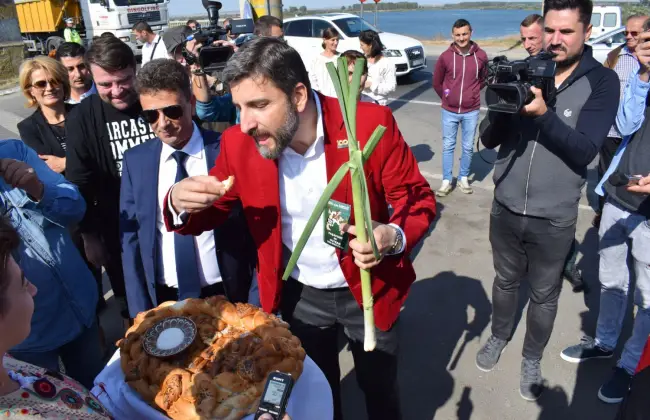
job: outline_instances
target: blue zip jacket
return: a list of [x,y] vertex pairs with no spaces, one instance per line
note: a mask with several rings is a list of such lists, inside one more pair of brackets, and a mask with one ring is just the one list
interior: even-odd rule
[[237,109],[232,101],[232,94],[228,94],[221,96],[212,96],[209,102],[206,103],[196,100],[196,113],[199,119],[206,122],[228,122],[232,124],[239,124],[240,118],[239,110]]
[[18,140],[0,140],[0,158],[9,158],[25,162],[33,168],[44,186],[44,195],[39,202],[32,201],[23,190],[10,187],[0,177],[0,209],[4,217],[8,217],[20,235],[21,243],[15,257],[26,276],[39,290],[34,299],[35,308],[31,323],[31,332],[28,338],[10,351],[41,352],[54,350],[75,339],[85,327],[90,327],[94,321],[98,296],[96,282],[71,239],[68,227],[80,221],[85,213],[86,205],[77,188],[47,166],[34,151]]

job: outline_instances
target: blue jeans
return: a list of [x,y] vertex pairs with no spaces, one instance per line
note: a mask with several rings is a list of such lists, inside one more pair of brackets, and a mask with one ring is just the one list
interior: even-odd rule
[[96,376],[100,373],[104,366],[102,351],[100,340],[98,323],[94,322],[90,328],[84,328],[81,334],[73,340],[57,349],[51,351],[41,352],[10,352],[11,356],[17,359],[49,370],[55,372],[59,372],[59,356],[64,364],[66,374],[79,382],[89,390],[93,387],[93,382]]
[[631,337],[626,342],[618,365],[632,375],[636,369],[650,332],[650,221],[643,216],[629,212],[608,200],[604,207],[599,230],[600,244],[599,278],[601,285],[600,306],[596,334],[596,344],[607,350],[612,350],[616,347],[623,324],[629,292],[629,273],[626,261],[629,253],[631,252],[636,278],[636,288],[634,292],[634,302],[638,309],[635,319]]
[[451,181],[453,177],[454,152],[455,150],[459,124],[461,126],[462,134],[462,153],[460,165],[459,177],[467,177],[469,174],[473,152],[474,142],[479,116],[479,110],[469,112],[462,114],[455,113],[442,109],[443,143],[443,179]]

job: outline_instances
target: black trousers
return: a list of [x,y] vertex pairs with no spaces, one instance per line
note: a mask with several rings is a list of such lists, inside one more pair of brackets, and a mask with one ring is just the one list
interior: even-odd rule
[[353,356],[358,384],[364,393],[367,411],[369,420],[401,420],[399,393],[397,379],[397,362],[398,340],[396,326],[386,332],[376,329],[377,346],[373,352],[365,352],[363,348],[364,324],[362,311],[348,288],[332,289],[318,289],[304,285],[296,280],[289,279],[283,289],[281,311],[283,319],[290,324],[292,333],[300,339],[306,352],[324,373],[332,389],[334,404],[334,420],[342,420],[338,335],[341,326],[347,338]]
[[[616,152],[622,140],[621,138],[611,137],[607,137],[604,142],[601,148],[599,153],[598,174],[599,181],[600,181],[609,167]],[[606,198],[599,195],[599,205],[598,214],[602,214],[602,212],[605,202]]]
[[551,335],[557,311],[557,306],[562,284],[561,274],[575,235],[576,220],[561,222],[515,214],[494,200],[491,214],[490,227],[490,241],[492,246],[494,266],[496,274],[492,292],[493,304],[492,334],[500,339],[509,340],[513,331],[515,318],[519,302],[518,294],[522,278],[527,277],[530,287],[530,300],[528,306],[526,331],[522,355],[529,359],[541,359],[545,347]]
[[[167,301],[178,301],[178,288],[166,286],[167,285],[157,284],[156,287],[156,293],[157,303],[160,304]],[[223,282],[219,282],[209,286],[203,287],[201,290],[201,294],[200,298],[204,299],[211,296],[220,295],[225,295],[224,287]]]
[[104,267],[108,276],[114,295],[119,298],[126,298],[126,293],[122,262],[122,251],[120,235],[119,219],[112,217],[107,217],[101,229],[101,236],[107,251],[107,262]]

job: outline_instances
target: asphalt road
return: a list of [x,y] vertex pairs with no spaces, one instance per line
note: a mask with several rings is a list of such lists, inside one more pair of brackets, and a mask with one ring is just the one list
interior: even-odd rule
[[[521,420],[525,419],[556,420],[612,420],[618,407],[601,403],[596,396],[599,386],[607,379],[615,360],[598,361],[581,365],[568,364],[560,359],[559,353],[565,346],[576,344],[584,333],[593,334],[599,302],[597,244],[597,233],[590,223],[593,213],[586,195],[582,200],[577,232],[580,253],[579,266],[592,290],[588,295],[574,294],[566,286],[562,293],[554,332],[546,349],[541,367],[550,387],[537,403],[525,402],[518,394],[521,351],[525,329],[525,293],[521,294],[522,314],[512,340],[494,371],[485,374],[475,367],[474,359],[477,351],[490,334],[491,290],[494,275],[490,245],[488,239],[489,211],[492,199],[491,166],[475,155],[472,167],[474,194],[466,195],[456,191],[438,202],[438,217],[430,232],[413,256],[418,279],[404,307],[399,324],[400,344],[399,383],[405,420],[455,419],[462,420]],[[441,139],[439,98],[431,88],[431,72],[435,57],[430,56],[428,69],[401,81],[390,103],[404,137],[413,150],[424,175],[436,189],[441,179]],[[356,383],[351,354],[344,345],[340,355],[346,420],[365,420],[364,399]],[[16,123],[31,113],[22,106],[23,100],[19,93],[0,97],[0,138],[17,137]],[[122,335],[115,305],[110,305],[102,318],[108,341],[113,342]],[[592,168],[587,190],[593,189],[596,171]],[[481,155],[488,161],[494,160],[494,152],[484,151]],[[622,337],[630,336],[628,327]],[[113,294],[106,288],[107,298]]]

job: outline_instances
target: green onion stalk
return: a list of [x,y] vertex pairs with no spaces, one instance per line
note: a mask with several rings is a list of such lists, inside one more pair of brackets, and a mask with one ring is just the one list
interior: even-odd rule
[[[386,129],[382,126],[377,126],[363,150],[360,150],[358,140],[356,136],[356,113],[365,59],[360,58],[356,60],[354,72],[350,82],[348,78],[348,65],[346,57],[339,57],[336,68],[333,63],[327,63],[327,68],[337,94],[348,137],[349,160],[340,167],[330,181],[315,207],[288,263],[283,276],[283,281],[288,278],[296,265],[307,241],[321,217],[332,195],[347,173],[350,172],[353,196],[353,207],[357,240],[361,243],[370,242],[375,258],[379,260],[380,256],[374,237],[367,184],[363,165],[369,158]],[[364,321],[364,351],[373,351],[376,345],[374,314],[373,310],[374,302],[372,292],[370,271],[362,268],[360,272],[362,293]]]

